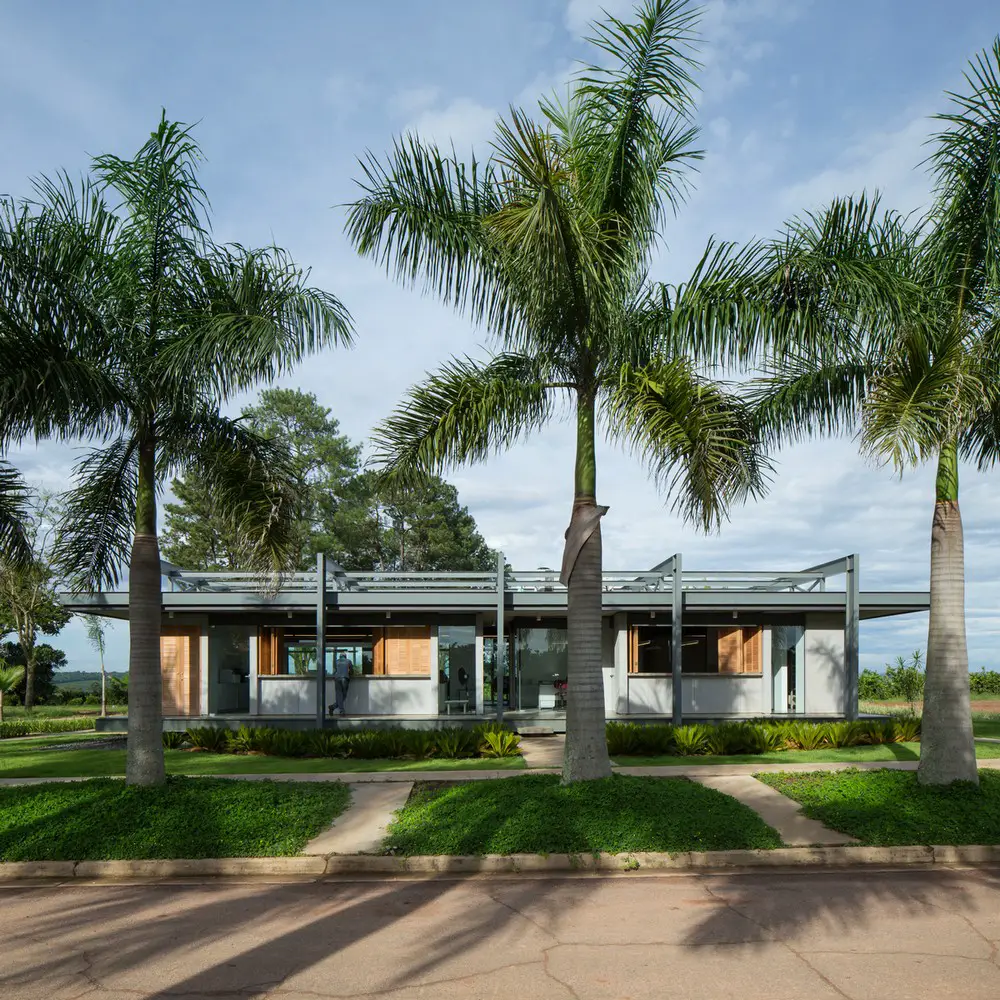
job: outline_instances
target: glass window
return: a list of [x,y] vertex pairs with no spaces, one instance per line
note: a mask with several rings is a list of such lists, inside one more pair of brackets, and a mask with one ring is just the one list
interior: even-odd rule
[[[756,674],[761,672],[762,628],[758,626],[731,626],[685,625],[683,629],[682,650],[682,668],[684,673],[698,674],[731,673],[747,673]],[[672,643],[673,628],[669,625],[634,625],[631,630],[629,668],[631,673],[671,673],[673,660]]]
[[439,707],[441,711],[475,711],[476,693],[476,627],[471,625],[467,626],[442,625],[438,632],[438,663]]
[[515,633],[514,652],[516,695],[516,706],[520,709],[554,709],[560,706],[568,669],[568,639],[566,627],[535,627],[517,629]]
[[[374,671],[374,630],[354,630],[330,629],[327,633],[325,652],[325,672],[327,676],[333,676],[335,660],[342,654],[352,663],[352,673],[356,675],[371,675]],[[278,673],[299,676],[314,676],[316,672],[316,654],[315,633],[294,633],[286,630],[282,647],[285,654],[278,661]]]

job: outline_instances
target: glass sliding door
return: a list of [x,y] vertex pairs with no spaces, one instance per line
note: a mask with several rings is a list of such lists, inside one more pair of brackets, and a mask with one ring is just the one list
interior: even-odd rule
[[567,677],[568,661],[568,646],[567,631],[565,627],[538,626],[517,629],[515,633],[514,652],[515,708],[522,710],[555,710],[561,707],[562,691]]
[[441,625],[438,632],[438,669],[439,711],[445,714],[474,712],[476,708],[476,631],[475,625],[467,626]]
[[771,659],[773,692],[772,697],[773,713],[778,714],[794,714],[804,711],[804,627],[797,625],[784,625],[772,627]]

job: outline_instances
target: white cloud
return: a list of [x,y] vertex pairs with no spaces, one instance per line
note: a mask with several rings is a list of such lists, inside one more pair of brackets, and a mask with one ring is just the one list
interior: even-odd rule
[[440,87],[433,85],[426,85],[398,89],[392,94],[387,103],[387,108],[391,114],[399,115],[407,119],[430,108],[439,100],[441,93]]
[[445,147],[453,146],[462,155],[472,147],[480,148],[491,140],[497,116],[497,111],[467,97],[457,97],[441,107],[429,107],[419,113],[408,122],[405,130],[415,132],[424,140]]

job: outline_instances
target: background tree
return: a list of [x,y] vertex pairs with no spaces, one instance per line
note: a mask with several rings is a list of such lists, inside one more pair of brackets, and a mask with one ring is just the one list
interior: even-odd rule
[[12,633],[16,635],[18,644],[23,653],[25,670],[23,704],[28,711],[35,705],[36,643],[39,634],[54,636],[66,625],[70,617],[55,595],[54,575],[49,563],[55,508],[51,496],[35,496],[30,506],[25,506],[22,515],[22,531],[27,557],[16,561],[0,562],[0,637]]
[[[56,691],[55,684],[55,672],[65,667],[67,663],[65,652],[46,643],[41,643],[34,647],[33,654],[35,675],[34,682],[34,699],[36,704],[46,704],[53,700]],[[26,668],[27,658],[25,651],[19,642],[8,641],[0,644],[0,656],[12,666]],[[26,675],[13,689],[11,699],[14,703],[25,705]]]
[[[761,388],[761,415],[779,441],[830,431],[858,430],[863,452],[900,470],[931,462],[937,467],[930,553],[930,606],[919,777],[921,783],[979,782],[971,717],[965,617],[963,526],[959,503],[959,459],[964,455],[986,469],[1000,458],[1000,325],[996,306],[1000,299],[1000,38],[970,64],[965,94],[951,94],[952,110],[936,117],[945,127],[932,137],[935,198],[928,217],[912,227],[891,216],[878,217],[863,199],[841,204],[796,226],[790,242],[809,248],[809,262],[849,270],[865,260],[879,260],[899,291],[885,295],[886,313],[894,302],[908,305],[871,329],[846,322],[832,328],[827,345],[789,355]],[[809,266],[798,269],[803,283],[810,280]]]
[[[294,515],[295,567],[302,570],[313,568],[317,551],[324,551],[348,570],[492,570],[494,559],[467,508],[461,505],[454,487],[435,476],[413,489],[396,491],[373,472],[360,470],[361,448],[340,432],[338,421],[311,395],[297,390],[273,389],[262,391],[257,405],[243,409],[241,419],[250,429],[289,451],[295,472],[299,505]],[[211,488],[194,472],[173,481],[172,488],[178,502],[165,504],[164,556],[182,568],[209,570],[240,570],[240,543],[220,512]]]
[[0,658],[0,723],[3,723],[4,697],[11,694],[24,678],[24,668],[10,665],[4,659]]
[[549,422],[561,401],[572,409],[576,425],[574,496],[562,571],[568,590],[569,661],[565,781],[608,776],[601,661],[602,563],[600,519],[608,509],[597,504],[595,443],[598,412],[606,434],[640,454],[679,512],[707,529],[717,524],[729,507],[759,490],[762,478],[753,425],[742,404],[671,348],[670,327],[683,321],[683,314],[664,322],[661,294],[647,279],[647,267],[664,223],[685,194],[686,169],[699,154],[694,147],[691,46],[697,14],[689,3],[647,0],[628,23],[612,17],[594,26],[592,39],[605,63],[578,73],[566,106],[551,100],[540,103],[540,122],[517,109],[497,125],[491,158],[466,164],[411,135],[397,142],[385,164],[370,156],[363,162],[362,197],[349,209],[348,234],[361,254],[380,260],[401,282],[418,282],[487,328],[497,351],[485,361],[458,357],[414,389],[377,433],[378,455],[390,475],[408,486],[424,474],[489,457]]
[[100,666],[100,714],[102,718],[106,715],[107,695],[107,680],[105,666],[106,634],[106,622],[101,618],[94,615],[83,615],[83,619],[88,642],[98,655]]
[[200,155],[188,129],[164,118],[132,160],[104,154],[93,161],[93,178],[76,185],[66,177],[36,182],[36,199],[20,208],[6,204],[0,220],[0,359],[16,367],[0,375],[0,438],[79,432],[102,441],[75,469],[77,484],[68,495],[56,555],[78,586],[95,589],[113,585],[128,564],[130,632],[130,706],[126,778],[129,783],[156,784],[164,782],[160,663],[161,587],[156,500],[164,482],[184,469],[192,469],[205,481],[243,548],[242,565],[268,573],[286,568],[295,547],[293,514],[298,502],[294,472],[280,448],[219,412],[229,396],[287,371],[308,352],[351,339],[349,315],[333,296],[306,286],[307,275],[279,248],[252,249],[213,243],[208,232],[205,194],[196,177]]

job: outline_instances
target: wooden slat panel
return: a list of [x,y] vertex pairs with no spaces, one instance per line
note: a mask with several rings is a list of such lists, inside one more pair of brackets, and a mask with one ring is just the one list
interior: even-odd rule
[[720,673],[743,673],[743,629],[738,628],[718,629],[718,668]]
[[762,673],[762,659],[763,651],[762,646],[763,630],[759,627],[743,628],[743,673]]
[[392,627],[385,630],[384,646],[385,650],[385,674],[390,675],[430,675],[431,670],[430,657],[430,627]]
[[628,638],[628,672],[633,673],[638,672],[639,662],[639,633],[637,628],[633,626],[629,629]]
[[200,706],[200,629],[196,627],[178,627],[162,629],[160,642],[161,664],[161,707],[164,716],[187,716],[199,714]]
[[385,630],[381,628],[375,628],[373,631],[373,673],[376,675],[384,675],[386,672],[386,659]]

